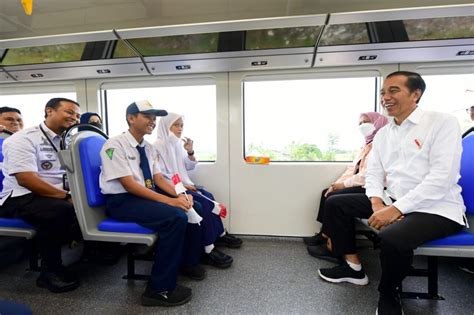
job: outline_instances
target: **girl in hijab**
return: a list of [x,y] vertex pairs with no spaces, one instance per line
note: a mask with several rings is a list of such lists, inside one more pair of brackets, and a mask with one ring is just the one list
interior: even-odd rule
[[[367,163],[367,159],[372,146],[372,142],[374,137],[379,130],[388,123],[388,119],[384,116],[376,112],[361,113],[359,119],[359,130],[364,138],[366,143],[351,165],[349,165],[345,171],[336,181],[332,183],[330,187],[322,191],[321,199],[317,219],[323,225],[320,232],[311,237],[304,238],[304,242],[308,245],[307,249],[310,255],[332,261],[337,261],[339,257],[334,257],[326,246],[328,238],[325,232],[324,221],[324,214],[325,210],[324,206],[327,199],[336,194],[359,193],[365,193],[365,178]],[[331,247],[329,242],[328,247]]]
[[189,138],[182,138],[183,124],[183,116],[173,113],[168,113],[168,115],[161,118],[158,124],[157,132],[158,134],[157,140],[154,145],[158,152],[159,156],[159,163],[163,176],[170,181],[175,174],[179,174],[180,178],[188,193],[192,195],[195,200],[202,204],[202,213],[198,213],[204,220],[201,222],[203,234],[202,244],[204,248],[203,263],[222,268],[228,267],[232,261],[231,257],[214,248],[214,244],[220,245],[224,245],[231,248],[239,248],[243,241],[230,234],[226,233],[220,216],[212,211],[216,206],[213,195],[202,188],[197,188],[188,175],[188,171],[193,170],[198,162],[194,155],[193,141]]
[[101,117],[96,113],[90,112],[85,112],[87,113],[83,113],[80,118],[80,124],[89,124],[94,126],[102,130],[103,130],[103,126]]

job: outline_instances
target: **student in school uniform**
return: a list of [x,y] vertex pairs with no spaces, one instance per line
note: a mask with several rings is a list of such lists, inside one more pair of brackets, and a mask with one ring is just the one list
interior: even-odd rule
[[156,152],[148,142],[144,140],[144,136],[151,133],[155,127],[156,117],[166,115],[167,111],[155,109],[148,101],[137,101],[127,106],[126,117],[129,129],[121,135],[108,139],[101,151],[102,168],[100,176],[100,187],[106,198],[106,207],[107,215],[117,220],[123,221],[134,222],[159,233],[160,237],[155,250],[155,259],[150,278],[146,290],[142,295],[141,302],[143,306],[174,306],[184,304],[191,300],[192,290],[184,286],[177,284],[177,274],[180,269],[186,275],[197,280],[205,279],[205,270],[198,265],[201,252],[199,241],[201,237],[201,227],[197,224],[188,224],[188,218],[186,214],[191,208],[200,209],[199,203],[193,203],[192,196],[177,195],[173,186],[168,183],[160,173]]
[[[222,268],[228,267],[232,261],[232,258],[218,250],[214,245],[223,245],[232,248],[239,248],[242,244],[242,240],[226,232],[220,216],[212,212],[215,206],[213,194],[201,188],[197,188],[188,175],[188,170],[193,170],[198,162],[194,156],[193,141],[188,138],[182,138],[183,124],[183,116],[174,113],[170,113],[166,116],[161,118],[158,124],[158,138],[154,145],[157,150],[160,157],[159,162],[164,177],[170,180],[174,174],[179,174],[184,185],[189,193],[198,201],[203,205],[202,212],[199,213],[204,219],[202,223],[203,227],[203,236],[202,243],[204,250],[203,263],[213,265]],[[226,260],[231,261],[226,264]]]

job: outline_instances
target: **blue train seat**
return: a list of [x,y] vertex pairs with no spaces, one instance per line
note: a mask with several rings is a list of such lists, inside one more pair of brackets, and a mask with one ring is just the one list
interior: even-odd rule
[[[31,239],[35,236],[36,232],[33,226],[20,219],[12,218],[0,218],[0,236],[8,236],[23,237],[27,239]],[[4,164],[3,163],[3,142],[6,138],[0,138],[0,163]],[[3,190],[3,181],[4,177],[3,173],[0,167],[0,191]]]
[[[119,222],[106,217],[105,210],[105,199],[99,187],[99,179],[101,163],[100,155],[100,151],[106,139],[101,135],[92,131],[81,131],[73,136],[69,145],[66,149],[60,151],[60,161],[66,170],[70,187],[75,210],[82,233],[85,240],[122,243],[131,244],[143,244],[151,247],[156,241],[158,237],[154,232],[135,223],[127,222]],[[134,271],[134,264],[135,260],[144,258],[134,253],[133,247],[129,246],[128,259],[128,274],[124,278],[135,279],[142,279],[146,277],[140,275],[136,275]]]

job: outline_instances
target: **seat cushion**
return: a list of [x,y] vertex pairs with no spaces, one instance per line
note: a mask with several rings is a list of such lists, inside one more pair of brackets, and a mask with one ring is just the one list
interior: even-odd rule
[[428,242],[422,245],[424,247],[448,246],[474,246],[474,234],[464,231],[460,232],[460,233],[440,239]]
[[11,218],[0,218],[0,228],[3,227],[14,228],[33,229],[35,228],[21,219]]
[[136,223],[128,222],[123,222],[115,220],[109,218],[102,221],[98,226],[98,230],[102,231],[111,232],[121,232],[125,233],[144,234],[154,234],[153,231],[140,225]]

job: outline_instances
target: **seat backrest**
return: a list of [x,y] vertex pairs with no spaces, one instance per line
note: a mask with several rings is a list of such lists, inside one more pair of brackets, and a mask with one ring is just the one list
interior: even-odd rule
[[97,240],[98,225],[106,218],[105,211],[105,200],[100,191],[99,180],[101,162],[100,155],[100,151],[106,139],[103,136],[91,131],[83,131],[72,136],[71,142],[68,148],[60,151],[59,155],[62,164],[66,170],[73,200],[75,210],[82,233],[85,240]]
[[79,145],[79,153],[82,169],[82,175],[84,180],[86,196],[90,207],[105,206],[105,198],[101,191],[99,184],[99,177],[101,169],[101,161],[100,152],[106,140],[100,136],[92,136],[82,140]]
[[463,150],[461,160],[461,166],[460,173],[461,177],[458,184],[462,187],[462,195],[466,209],[466,213],[470,215],[474,215],[474,134],[471,134],[463,139],[462,142]]

